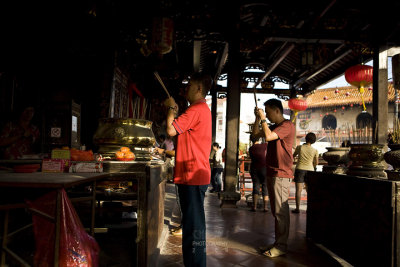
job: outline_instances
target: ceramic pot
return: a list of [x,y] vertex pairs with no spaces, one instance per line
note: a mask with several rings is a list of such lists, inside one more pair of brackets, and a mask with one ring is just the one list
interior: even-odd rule
[[326,148],[328,151],[324,153],[323,154],[322,156],[324,160],[328,162],[328,165],[333,165],[346,164],[349,162],[349,158],[348,156],[350,149],[349,147],[326,147]]
[[393,167],[393,170],[399,172],[400,170],[400,144],[389,144],[388,146],[390,149],[390,151],[386,152],[384,155],[384,160]]

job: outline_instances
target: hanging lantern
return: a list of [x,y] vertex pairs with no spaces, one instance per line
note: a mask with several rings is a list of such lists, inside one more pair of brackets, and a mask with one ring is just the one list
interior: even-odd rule
[[325,96],[323,98],[325,101],[329,99],[327,98],[329,97]]
[[348,92],[346,92],[345,95],[348,96],[351,94]]
[[342,110],[345,110],[345,108],[346,107],[342,106]]
[[307,109],[307,104],[306,100],[297,98],[291,98],[293,99],[289,99],[288,103],[288,107],[292,110],[294,111],[294,114],[293,123],[296,118],[298,111],[303,111]]
[[172,50],[173,38],[173,20],[169,18],[165,17],[157,17],[153,19],[152,42],[152,50],[159,53],[160,54],[164,54],[168,53]]
[[336,88],[334,92],[336,93],[334,94],[336,94],[340,93],[339,92],[338,88],[337,90]]
[[364,91],[364,87],[371,85],[371,84],[373,80],[373,67],[367,65],[363,65],[359,64],[360,65],[356,65],[349,68],[345,71],[345,78],[348,83],[354,86],[358,87],[362,99],[362,103],[364,111],[366,111],[366,109],[363,96]]

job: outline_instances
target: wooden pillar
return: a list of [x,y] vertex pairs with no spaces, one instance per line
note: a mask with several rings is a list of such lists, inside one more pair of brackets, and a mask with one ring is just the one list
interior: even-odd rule
[[217,93],[216,89],[217,87],[215,83],[211,90],[212,103],[211,105],[212,123],[212,142],[215,142],[216,138],[216,133],[217,115]]
[[224,192],[220,195],[221,203],[221,207],[230,207],[235,206],[237,201],[240,200],[240,195],[236,190],[238,179],[238,154],[239,136],[240,114],[240,88],[241,66],[239,58],[239,40],[234,39],[229,44],[228,76],[227,93],[226,132],[225,146],[226,154],[225,168],[224,187]]
[[400,54],[394,54],[396,55],[392,56],[392,72],[393,84],[395,91],[395,107],[393,119],[393,128],[395,127],[396,121],[398,117],[399,111],[398,104],[399,96],[398,91],[400,88]]
[[388,81],[387,58],[387,50],[381,51],[378,47],[374,49],[373,60],[373,112],[374,124],[378,127],[374,127],[375,131],[374,134],[374,143],[379,144],[387,144],[388,126]]

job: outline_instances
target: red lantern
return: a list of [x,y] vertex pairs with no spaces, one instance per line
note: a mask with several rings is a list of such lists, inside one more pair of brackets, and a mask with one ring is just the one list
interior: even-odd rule
[[325,96],[322,98],[326,101],[328,98],[329,97]]
[[297,115],[298,111],[303,111],[307,109],[307,103],[305,99],[293,98],[288,100],[288,107],[292,110],[294,111],[294,114],[293,123]]
[[346,107],[342,106],[342,110],[345,110],[345,108]]
[[366,109],[363,97],[364,89],[364,87],[371,85],[373,81],[373,67],[367,65],[363,65],[359,64],[360,65],[356,65],[349,68],[345,71],[345,78],[348,83],[354,86],[358,87],[361,94],[362,100],[362,104],[365,112]]
[[288,104],[289,108],[293,110],[303,111],[307,109],[307,104],[306,100],[297,98],[291,98],[293,99],[289,99]]
[[347,91],[345,95],[348,96],[351,94],[348,92]]
[[334,94],[336,94],[340,93],[339,92],[338,88],[337,90],[336,88],[334,92],[336,93]]
[[335,108],[334,110],[335,114],[337,111]]

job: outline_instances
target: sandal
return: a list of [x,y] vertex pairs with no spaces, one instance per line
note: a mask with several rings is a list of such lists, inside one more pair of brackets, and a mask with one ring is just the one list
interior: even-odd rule
[[291,213],[299,213],[301,212],[297,209],[295,209],[291,211],[293,212]]
[[171,230],[170,234],[174,236],[182,236],[182,228],[176,228],[178,229]]
[[263,246],[259,246],[259,250],[263,253],[268,250],[269,250],[274,247],[274,244],[269,244],[271,245]]
[[274,247],[272,247],[272,248],[268,250],[261,254],[263,254],[263,255],[271,258],[280,256],[285,254],[287,253]]

